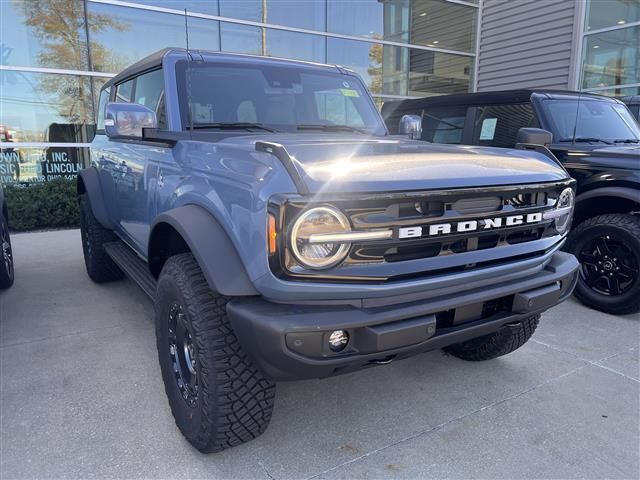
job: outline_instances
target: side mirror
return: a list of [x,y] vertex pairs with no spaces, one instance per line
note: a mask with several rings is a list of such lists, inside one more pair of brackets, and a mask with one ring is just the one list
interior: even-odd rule
[[421,138],[422,130],[422,118],[417,115],[403,115],[400,120],[399,125],[399,133],[407,136],[412,139],[417,139]]
[[516,144],[548,146],[553,142],[553,137],[552,133],[546,130],[537,128],[525,128],[527,127],[518,129]]
[[133,103],[119,103],[111,102],[106,105],[104,115],[105,134],[110,138],[142,138],[143,128],[157,128],[157,118],[155,112],[148,108],[142,105]]

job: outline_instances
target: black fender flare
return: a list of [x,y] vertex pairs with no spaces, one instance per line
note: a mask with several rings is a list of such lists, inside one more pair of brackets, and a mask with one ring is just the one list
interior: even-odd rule
[[78,195],[87,194],[91,209],[97,221],[104,227],[113,231],[115,226],[109,217],[104,198],[99,178],[99,173],[97,168],[93,166],[83,169],[78,173],[77,184],[77,191]]
[[607,196],[612,197],[616,197],[636,202],[640,204],[640,189],[637,189],[625,187],[617,187],[613,186],[611,187],[597,187],[577,195],[576,200],[576,204],[589,199],[597,197],[602,197]]
[[210,288],[221,295],[230,296],[247,296],[259,294],[250,279],[233,243],[216,218],[206,210],[198,205],[191,204],[172,209],[162,213],[154,220],[149,238],[148,257],[150,261],[154,258],[158,233],[161,225],[169,225],[181,236],[191,251],[203,272]]

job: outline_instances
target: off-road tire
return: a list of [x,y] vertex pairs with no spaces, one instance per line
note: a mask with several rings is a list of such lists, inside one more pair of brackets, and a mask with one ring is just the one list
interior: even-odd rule
[[104,243],[112,242],[117,240],[116,236],[112,231],[107,229],[100,224],[95,217],[90,206],[87,196],[84,194],[79,197],[80,221],[80,225],[82,244],[85,264],[88,275],[95,283],[104,283],[119,280],[123,278],[124,274],[108,255],[104,247]]
[[[230,298],[218,295],[211,291],[203,274],[192,254],[186,253],[171,257],[165,264],[159,276],[155,301],[155,316],[157,347],[166,394],[177,426],[190,443],[203,453],[215,452],[250,441],[264,432],[271,419],[275,395],[275,385],[264,377],[243,350],[236,337],[227,316],[226,305]],[[180,308],[182,324],[192,339],[195,377],[197,384],[197,394],[187,397],[179,385],[174,353],[170,349],[170,337],[176,334],[169,331],[171,311],[178,304]]]
[[[582,303],[597,310],[612,314],[628,314],[640,311],[640,276],[637,269],[640,268],[640,218],[629,214],[606,214],[587,219],[575,227],[570,233],[564,249],[577,257],[581,264],[578,280],[574,294]],[[617,257],[613,268],[628,268],[629,264],[636,268],[636,277],[634,282],[628,284],[627,288],[619,294],[609,295],[604,294],[590,287],[587,283],[589,269],[585,264],[587,260],[582,253],[588,243],[603,237],[610,237],[617,249],[612,249],[612,257]],[[622,249],[629,258],[621,259],[615,252]]]
[[540,315],[535,315],[513,324],[505,325],[497,332],[446,347],[443,351],[464,360],[471,361],[481,361],[493,359],[507,354],[512,352],[524,345],[531,337],[535,331],[539,322]]
[[[14,268],[13,255],[7,221],[4,215],[0,211],[0,289],[6,289],[12,286],[14,282]],[[6,254],[8,258],[4,258]]]

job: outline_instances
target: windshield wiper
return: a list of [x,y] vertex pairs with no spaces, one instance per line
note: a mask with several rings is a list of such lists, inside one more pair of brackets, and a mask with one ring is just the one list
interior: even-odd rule
[[215,122],[211,123],[193,123],[193,129],[206,129],[210,128],[231,129],[258,129],[273,133],[275,133],[275,130],[270,129],[258,123],[238,122]]
[[640,141],[640,139],[617,139],[612,141],[615,143],[639,143]]
[[565,142],[585,143],[598,142],[599,142],[611,145],[612,144],[614,144],[612,142],[595,137],[579,137],[573,138],[569,137],[567,138],[562,138],[557,141],[564,143]]
[[296,126],[298,130],[318,130],[332,132],[346,131],[351,132],[355,132],[364,134],[368,134],[368,132],[362,129],[357,128],[346,125],[335,125],[313,124],[300,124]]

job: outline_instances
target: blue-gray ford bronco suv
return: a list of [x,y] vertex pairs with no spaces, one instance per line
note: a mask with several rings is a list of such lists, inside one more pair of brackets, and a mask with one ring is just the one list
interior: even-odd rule
[[167,396],[178,427],[197,449],[210,453],[248,441],[264,431],[271,418],[277,381],[327,377],[440,348],[467,361],[487,360],[512,352],[531,338],[542,312],[568,297],[575,285],[578,263],[572,255],[559,250],[571,225],[575,183],[552,155],[529,150],[434,145],[390,134],[358,74],[341,67],[250,56],[166,49],[140,61],[108,81],[100,92],[97,134],[91,146],[91,166],[78,175],[82,243],[88,275],[96,282],[114,281],[128,274],[154,301],[158,355]]

